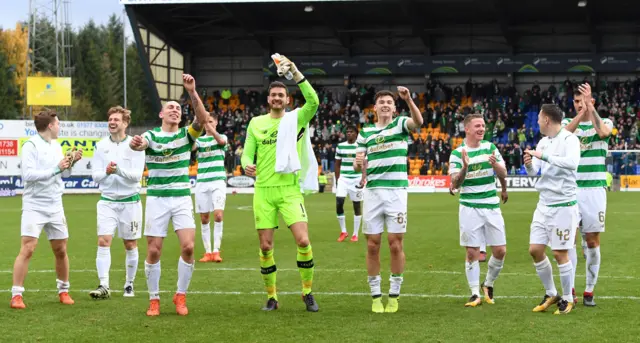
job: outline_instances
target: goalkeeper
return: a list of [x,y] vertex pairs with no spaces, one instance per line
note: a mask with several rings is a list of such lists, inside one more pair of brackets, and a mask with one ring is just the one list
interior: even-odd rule
[[[302,298],[309,312],[318,312],[318,306],[311,292],[314,270],[312,249],[308,236],[307,216],[299,183],[300,176],[297,172],[289,173],[276,173],[277,141],[284,132],[279,133],[280,124],[285,122],[285,108],[289,103],[289,95],[286,85],[277,81],[271,83],[268,90],[269,113],[255,117],[249,122],[241,163],[246,175],[256,177],[255,190],[253,202],[254,219],[260,242],[260,265],[268,299],[263,311],[271,311],[278,308],[278,301],[276,291],[276,266],[274,258],[273,242],[274,230],[278,228],[278,212],[282,215],[284,221],[291,231],[297,244],[297,263],[302,281]],[[319,104],[318,96],[311,85],[293,63],[283,56],[278,65],[278,75],[283,76],[290,72],[305,97],[305,105],[297,111],[297,120],[297,134],[295,146],[302,157],[305,129],[315,114]]]

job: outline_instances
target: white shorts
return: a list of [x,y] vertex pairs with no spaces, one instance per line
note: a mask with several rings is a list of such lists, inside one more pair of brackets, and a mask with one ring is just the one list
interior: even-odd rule
[[190,196],[172,197],[161,197],[147,196],[145,211],[145,224],[144,235],[155,237],[166,237],[170,221],[173,223],[174,231],[182,229],[195,229],[195,224],[192,199]]
[[43,229],[47,236],[48,240],[57,240],[66,239],[69,237],[68,228],[64,211],[62,211],[51,213],[35,210],[23,210],[21,218],[21,236],[39,238]]
[[341,197],[346,198],[347,194],[350,200],[354,202],[359,202],[363,200],[364,194],[364,189],[355,187],[360,184],[360,178],[346,179],[348,178],[340,177],[338,181],[336,189],[336,197]]
[[550,246],[552,250],[567,250],[573,248],[575,240],[575,235],[578,224],[578,206],[549,207],[544,205],[538,204],[533,216],[533,220],[531,224],[530,240],[530,244],[540,244]]
[[500,208],[493,209],[481,208],[476,208],[460,205],[459,212],[460,245],[466,247],[481,247],[485,242],[487,246],[499,246],[506,245],[506,237],[504,220]]
[[363,229],[363,233],[368,234],[381,234],[384,230],[385,223],[388,233],[405,233],[407,224],[407,190],[394,188],[376,188],[372,189],[365,189],[364,194],[364,205],[363,218],[364,224]]
[[108,235],[112,236],[116,234],[121,238],[125,240],[136,240],[141,238],[142,230],[142,205],[141,201],[133,203],[122,203],[100,200],[97,204],[97,230],[99,236]]
[[579,211],[579,221],[581,221],[581,232],[586,233],[605,232],[605,220],[607,201],[606,191],[604,187],[592,188],[578,188],[577,196]]
[[226,187],[224,188],[217,188],[195,193],[196,209],[196,213],[209,213],[215,210],[224,210],[226,201]]

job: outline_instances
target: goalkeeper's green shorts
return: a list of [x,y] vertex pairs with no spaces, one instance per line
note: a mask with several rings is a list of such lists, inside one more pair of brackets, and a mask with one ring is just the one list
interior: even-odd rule
[[277,187],[256,187],[253,200],[253,205],[254,217],[256,229],[274,229],[279,227],[278,212],[282,215],[284,221],[288,227],[297,222],[307,222],[307,216],[304,204],[304,199],[299,186],[281,186]]

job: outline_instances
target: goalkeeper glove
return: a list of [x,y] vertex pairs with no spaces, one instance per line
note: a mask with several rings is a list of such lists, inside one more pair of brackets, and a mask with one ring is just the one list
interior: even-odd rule
[[295,64],[286,57],[280,54],[278,57],[279,62],[277,72],[280,77],[285,76],[289,71],[293,75],[293,79],[298,83],[304,79],[304,75],[300,72]]

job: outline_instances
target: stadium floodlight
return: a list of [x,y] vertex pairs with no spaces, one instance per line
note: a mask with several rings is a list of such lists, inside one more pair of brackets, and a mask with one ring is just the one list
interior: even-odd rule
[[578,2],[578,7],[586,7],[587,3],[587,1],[586,0],[582,0]]
[[312,12],[314,10],[313,6],[309,5],[308,5],[304,8],[305,12]]

